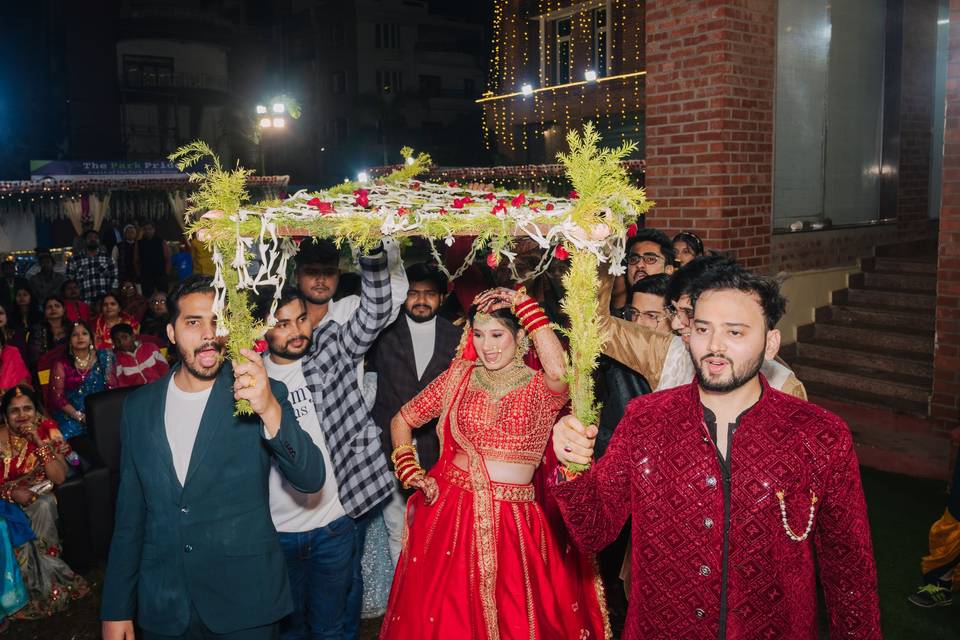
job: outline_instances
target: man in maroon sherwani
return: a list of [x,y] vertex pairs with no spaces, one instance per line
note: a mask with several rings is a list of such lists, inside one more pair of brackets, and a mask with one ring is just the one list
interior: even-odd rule
[[[586,472],[574,475],[561,467],[553,490],[570,533],[580,548],[594,553],[611,543],[632,514],[632,583],[624,639],[814,640],[817,636],[815,549],[829,618],[830,638],[881,639],[875,565],[865,504],[851,436],[845,422],[821,408],[772,389],[758,372],[764,360],[776,356],[781,338],[775,327],[786,306],[777,284],[734,266],[707,273],[694,285],[695,315],[689,349],[698,375],[692,384],[632,400],[603,457]],[[596,429],[568,416],[556,425],[552,442],[559,461],[586,464],[591,460]]]

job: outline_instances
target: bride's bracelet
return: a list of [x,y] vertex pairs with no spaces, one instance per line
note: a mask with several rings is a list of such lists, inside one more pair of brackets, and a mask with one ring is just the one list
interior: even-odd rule
[[541,329],[546,327],[550,324],[550,320],[535,299],[531,298],[527,298],[514,306],[513,310],[521,325],[529,336]]
[[405,490],[410,488],[410,482],[418,478],[425,476],[425,472],[417,460],[415,453],[416,448],[411,444],[397,446],[391,454],[391,460],[394,464],[396,477]]

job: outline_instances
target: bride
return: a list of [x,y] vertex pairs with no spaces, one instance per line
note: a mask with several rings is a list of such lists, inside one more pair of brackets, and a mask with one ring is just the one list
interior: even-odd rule
[[[538,304],[524,293],[501,288],[482,293],[471,308],[461,357],[455,358],[449,369],[400,410],[391,423],[395,472],[402,485],[418,489],[408,503],[404,542],[380,635],[381,639],[436,638],[469,638],[488,640],[555,638],[591,639],[609,636],[599,585],[590,559],[559,539],[565,534],[553,527],[539,504],[532,481],[556,416],[568,400],[564,351]],[[428,476],[418,464],[411,430],[440,417],[441,458]],[[544,370],[535,372],[522,361],[532,341]]]

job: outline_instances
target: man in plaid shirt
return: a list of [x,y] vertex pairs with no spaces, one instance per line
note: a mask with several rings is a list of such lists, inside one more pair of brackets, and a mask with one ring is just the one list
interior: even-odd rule
[[[359,308],[345,320],[333,319],[322,323],[313,330],[311,348],[301,360],[304,377],[313,399],[317,415],[331,459],[340,501],[346,514],[357,523],[357,544],[354,550],[356,564],[361,556],[367,516],[390,496],[393,489],[393,477],[382,453],[378,429],[372,419],[358,384],[358,366],[380,333],[391,321],[393,311],[390,275],[386,253],[381,245],[360,258],[362,285]],[[352,584],[344,618],[344,637],[355,637],[359,623],[362,589],[362,584]]]
[[75,254],[69,261],[66,268],[67,279],[74,279],[79,283],[81,299],[87,303],[92,304],[107,292],[116,289],[118,285],[116,266],[111,257],[100,250],[99,237],[97,232],[91,229],[85,232],[85,252],[81,254]]

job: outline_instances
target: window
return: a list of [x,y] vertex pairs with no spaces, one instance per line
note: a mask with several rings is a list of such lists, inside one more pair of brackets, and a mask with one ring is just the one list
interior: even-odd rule
[[386,23],[376,23],[374,26],[374,40],[375,48],[380,49],[399,49],[399,25]]
[[572,22],[570,17],[556,20],[556,56],[555,65],[554,84],[565,84],[570,81],[572,56],[571,53],[571,44]]
[[348,127],[346,118],[340,118],[330,119],[327,123],[326,129],[327,139],[334,144],[339,144],[346,141],[348,132]]
[[442,91],[442,81],[440,76],[432,75],[419,75],[420,94],[429,97],[439,96]]
[[335,71],[331,73],[330,82],[330,87],[331,93],[338,94],[342,94],[346,92],[346,75],[344,71]]
[[123,55],[123,81],[126,86],[135,87],[161,87],[172,86],[174,82],[174,62],[173,58],[151,56]]
[[376,82],[377,92],[382,94],[399,93],[403,91],[402,82],[402,72],[396,71],[378,70],[376,73]]
[[593,53],[592,58],[594,69],[599,77],[607,76],[607,12],[605,8],[599,8],[592,11],[593,35]]

